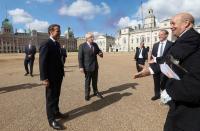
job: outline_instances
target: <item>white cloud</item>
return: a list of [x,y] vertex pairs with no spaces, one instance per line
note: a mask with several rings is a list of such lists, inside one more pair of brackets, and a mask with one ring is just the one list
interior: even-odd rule
[[[47,27],[48,29],[49,23],[47,21],[43,21],[33,18],[30,14],[26,12],[22,9],[17,8],[13,10],[11,10],[8,12],[9,14],[12,18],[14,23],[16,24],[20,23],[25,24],[26,29],[27,28],[30,28],[32,30],[34,29],[38,31],[47,32]],[[21,29],[20,28],[18,32],[23,30]]]
[[100,35],[105,35],[102,33],[94,31],[93,33],[95,38],[96,37]]
[[140,22],[142,21],[138,21],[134,19],[131,19],[131,18],[127,16],[125,17],[120,18],[120,19],[117,24],[117,26],[121,28],[129,26],[135,26],[142,23]]
[[28,23],[27,22],[26,27],[31,29],[32,31],[34,29],[35,30],[43,32],[47,32],[47,31],[49,24],[47,21],[41,21],[36,19],[30,23]]
[[24,9],[21,9],[17,8],[13,10],[9,10],[8,13],[11,17],[12,16],[14,24],[15,23],[27,23],[32,21],[33,19],[31,15],[23,10]]
[[25,30],[21,28],[16,30],[18,31],[16,32],[21,33],[25,33]]
[[78,17],[84,19],[93,19],[96,15],[101,14],[109,14],[110,12],[110,8],[106,3],[102,2],[101,5],[95,5],[89,1],[87,0],[77,0],[70,5],[64,5],[59,9],[59,13],[60,15],[64,15]]
[[[186,0],[175,0],[177,1],[171,0],[167,0],[167,3],[166,0],[149,0],[145,3],[143,3],[143,9],[147,9],[145,10],[143,11],[146,12],[148,11],[146,10],[150,8],[152,8],[154,11],[155,16],[158,18],[158,21],[162,21],[162,20],[170,18],[176,14],[182,12],[188,12],[192,14],[196,19],[200,19],[199,10],[200,12],[200,1],[198,0],[192,0],[194,1]],[[139,14],[142,11],[138,10],[139,11],[135,14]]]
[[[159,22],[163,20],[168,19],[180,12],[188,12],[192,14],[195,18],[197,22],[195,23],[200,23],[200,17],[199,13],[200,9],[200,1],[198,0],[193,0],[192,2],[188,0],[175,0],[177,1],[171,0],[167,0],[167,3],[166,0],[149,0],[142,5],[144,15],[143,13],[144,19],[147,14],[147,10],[150,8],[152,8],[154,12],[155,18],[156,16],[156,21]],[[121,28],[124,27],[135,25],[136,25],[142,22],[140,21],[139,23],[135,18],[141,17],[139,18],[142,19],[141,14],[141,7],[137,9],[139,10],[131,17],[128,17],[128,16],[120,18],[120,19],[116,25]]]

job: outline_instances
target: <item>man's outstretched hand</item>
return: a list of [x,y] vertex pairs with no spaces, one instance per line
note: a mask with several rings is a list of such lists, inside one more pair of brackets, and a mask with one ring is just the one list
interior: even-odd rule
[[145,77],[151,75],[149,68],[149,67],[143,65],[139,65],[142,69],[143,70],[139,72],[135,74],[134,74],[133,78],[136,79],[136,78]]

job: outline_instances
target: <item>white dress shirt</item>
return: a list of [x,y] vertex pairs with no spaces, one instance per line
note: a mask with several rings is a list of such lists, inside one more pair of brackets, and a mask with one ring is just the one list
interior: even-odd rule
[[[153,58],[154,62],[157,63],[156,58],[159,57],[163,56],[164,51],[167,41],[168,40],[163,40],[165,41],[160,42],[158,47],[157,56],[155,57],[154,55]],[[162,48],[162,55],[161,52],[161,46]]]
[[54,38],[50,36],[50,38],[55,44],[56,40]]
[[29,44],[28,48],[31,49],[31,44]]
[[143,48],[139,48],[140,50],[139,58],[143,58],[142,54]]
[[[160,41],[157,53],[157,57],[159,57],[163,56],[163,54],[166,44],[167,40],[165,40],[161,42]],[[162,48],[162,54],[160,54],[161,52],[161,46]]]

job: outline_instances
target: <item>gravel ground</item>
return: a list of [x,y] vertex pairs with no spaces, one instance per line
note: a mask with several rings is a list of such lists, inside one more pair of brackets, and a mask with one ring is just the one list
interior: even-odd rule
[[[104,99],[92,97],[88,103],[84,99],[84,90],[83,85],[84,79],[84,75],[80,73],[78,68],[77,53],[69,53],[65,67],[65,71],[66,75],[63,81],[60,99],[60,109],[62,113],[69,113],[70,117],[64,120],[60,120],[67,128],[68,131],[162,131],[168,108],[167,106],[161,105],[159,101],[152,101],[150,100],[153,95],[153,81],[152,76],[136,80],[132,79],[132,75],[136,72],[135,62],[133,59],[133,53],[105,53],[103,59],[99,59],[99,74],[98,89],[104,94]],[[52,131],[53,129],[49,127],[46,116],[45,105],[45,91],[39,79],[38,62],[38,54],[37,54],[34,66],[34,77],[24,76],[23,58],[24,54],[0,54],[0,123],[0,131]]]

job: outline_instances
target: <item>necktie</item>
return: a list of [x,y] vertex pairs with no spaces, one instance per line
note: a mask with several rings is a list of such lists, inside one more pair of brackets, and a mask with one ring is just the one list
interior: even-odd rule
[[90,46],[91,49],[93,53],[94,51],[94,47],[91,43]]
[[163,43],[161,43],[160,46],[160,53],[159,51],[161,57],[163,54]]

